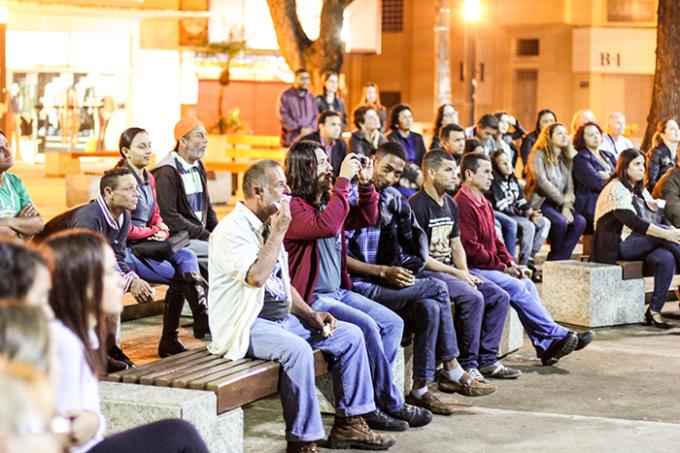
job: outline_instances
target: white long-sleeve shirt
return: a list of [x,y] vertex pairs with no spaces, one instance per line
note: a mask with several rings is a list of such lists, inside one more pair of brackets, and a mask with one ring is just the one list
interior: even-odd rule
[[[83,453],[89,450],[103,439],[105,428],[105,421],[100,408],[98,380],[86,359],[84,346],[79,338],[59,320],[53,320],[51,325],[57,350],[57,354],[59,361],[59,375],[57,391],[57,409],[59,413],[64,414],[70,411],[88,411],[97,414],[99,418],[99,425],[94,437],[84,444],[70,449],[70,453]],[[89,331],[90,341],[93,348],[98,348],[98,342],[94,331]]]

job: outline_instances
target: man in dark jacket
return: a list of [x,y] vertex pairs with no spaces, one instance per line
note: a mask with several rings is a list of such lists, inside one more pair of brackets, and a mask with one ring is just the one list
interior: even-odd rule
[[295,85],[282,93],[278,103],[278,112],[281,125],[281,145],[285,147],[289,146],[301,137],[309,134],[315,131],[316,125],[315,121],[318,114],[318,110],[315,97],[309,91],[311,80],[310,74],[305,68],[301,68],[295,71]]
[[174,129],[174,136],[177,142],[174,150],[158,163],[152,172],[156,180],[157,200],[161,214],[172,235],[184,230],[189,234],[190,240],[189,248],[196,253],[202,272],[207,276],[208,248],[208,241],[210,234],[217,224],[218,220],[210,200],[207,184],[207,173],[200,159],[205,156],[207,145],[207,133],[203,124],[194,116],[186,116],[177,123]]
[[333,174],[334,178],[338,176],[341,164],[347,152],[347,146],[341,136],[342,128],[342,118],[338,112],[327,110],[320,113],[317,121],[318,127],[318,131],[303,137],[303,140],[310,140],[321,144],[327,155],[330,163],[333,169]]
[[662,176],[656,184],[652,194],[655,199],[664,199],[666,203],[664,209],[664,213],[666,217],[676,228],[680,227],[680,163],[676,163],[676,165]]

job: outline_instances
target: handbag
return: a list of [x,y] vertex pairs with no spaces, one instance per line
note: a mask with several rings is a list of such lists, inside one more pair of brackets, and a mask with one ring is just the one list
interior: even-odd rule
[[139,241],[135,241],[128,244],[135,256],[141,260],[149,259],[157,261],[163,261],[171,259],[178,251],[189,246],[189,237],[187,231],[181,231],[169,237],[163,241],[159,241],[146,239]]

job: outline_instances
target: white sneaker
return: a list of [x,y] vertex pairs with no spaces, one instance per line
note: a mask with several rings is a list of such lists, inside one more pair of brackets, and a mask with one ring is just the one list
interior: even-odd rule
[[491,382],[485,378],[480,372],[477,368],[472,368],[467,370],[466,371],[471,378],[479,382],[486,383],[484,384],[488,384]]

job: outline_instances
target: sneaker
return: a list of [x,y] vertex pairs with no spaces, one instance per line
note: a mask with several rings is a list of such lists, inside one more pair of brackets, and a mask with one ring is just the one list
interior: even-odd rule
[[473,379],[468,373],[464,373],[460,382],[455,382],[450,380],[441,372],[438,378],[438,387],[440,391],[448,393],[458,393],[466,396],[473,397],[484,396],[492,393],[496,391],[496,387],[491,384],[480,382]]
[[374,411],[363,415],[363,417],[369,427],[372,429],[387,431],[405,431],[410,427],[408,422],[398,418],[387,414],[379,409]]
[[582,349],[589,345],[596,337],[596,333],[590,330],[589,331],[577,332],[571,332],[576,334],[577,338],[577,344],[574,350],[577,351]]
[[336,417],[333,426],[327,440],[327,447],[335,449],[348,449],[379,450],[385,450],[395,444],[396,440],[390,435],[377,433],[372,431],[361,416],[345,417]]
[[522,375],[522,372],[519,370],[511,368],[505,366],[500,362],[494,362],[496,363],[487,366],[481,367],[479,371],[483,376],[496,379],[516,379]]
[[465,371],[470,375],[470,377],[473,379],[479,382],[480,382],[484,383],[489,385],[490,381],[486,379],[482,373],[476,368],[471,368]]
[[432,413],[428,410],[426,408],[420,407],[406,403],[404,403],[401,409],[395,412],[388,414],[397,419],[407,422],[410,427],[421,427],[429,424],[432,420]]
[[304,442],[288,441],[287,446],[286,453],[320,453],[315,442]]
[[551,366],[557,363],[559,359],[569,354],[574,351],[578,343],[578,338],[576,334],[570,331],[569,334],[560,340],[554,340],[545,352],[539,356],[543,365],[546,366]]
[[431,392],[427,391],[423,396],[419,398],[410,393],[406,397],[406,402],[410,405],[417,406],[426,409],[433,414],[449,416],[462,406],[455,404],[444,403]]

